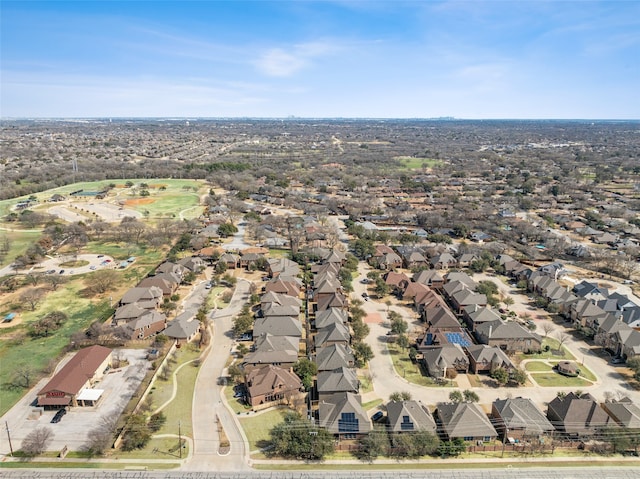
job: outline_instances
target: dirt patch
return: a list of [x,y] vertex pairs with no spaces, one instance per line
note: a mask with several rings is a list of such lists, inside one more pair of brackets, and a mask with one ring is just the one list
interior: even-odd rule
[[382,323],[382,318],[380,314],[378,313],[372,313],[368,315],[367,315],[364,320],[365,323],[372,323],[377,324]]
[[125,205],[130,206],[141,205],[150,204],[155,202],[155,199],[151,198],[141,198],[137,199],[127,199],[124,203]]

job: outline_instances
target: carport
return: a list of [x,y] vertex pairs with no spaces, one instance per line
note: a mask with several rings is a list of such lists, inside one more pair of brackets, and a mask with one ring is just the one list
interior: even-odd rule
[[89,389],[87,388],[80,392],[80,393],[76,398],[79,406],[87,406],[91,407],[97,405],[104,392],[104,389]]

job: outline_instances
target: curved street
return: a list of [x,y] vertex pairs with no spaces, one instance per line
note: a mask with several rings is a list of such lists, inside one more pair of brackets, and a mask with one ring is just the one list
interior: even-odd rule
[[[410,392],[413,398],[431,405],[449,401],[449,393],[455,389],[471,389],[477,393],[482,404],[491,404],[494,400],[510,395],[515,395],[530,398],[539,405],[553,400],[559,391],[568,392],[580,389],[590,394],[600,401],[604,401],[608,393],[627,395],[635,402],[640,402],[640,391],[633,390],[624,379],[606,360],[594,354],[584,341],[578,340],[571,334],[563,345],[576,357],[576,361],[585,365],[599,378],[593,386],[583,387],[540,387],[536,385],[515,388],[509,387],[500,388],[478,387],[471,387],[465,375],[459,375],[456,379],[458,387],[439,386],[425,387],[408,382],[396,373],[386,347],[388,327],[384,325],[387,321],[387,305],[373,300],[363,302],[362,307],[368,315],[379,315],[381,322],[367,322],[371,333],[365,338],[375,355],[370,364],[373,386],[376,395],[386,401],[392,393],[400,391]],[[359,300],[367,285],[360,284],[360,280],[365,277],[369,269],[364,263],[360,263],[357,276],[353,281],[354,290],[352,297]],[[391,309],[401,314],[411,329],[416,320],[416,314],[407,308],[398,306],[391,306]],[[540,333],[543,322],[549,319],[536,321]],[[554,323],[554,327],[560,331],[569,330]]]

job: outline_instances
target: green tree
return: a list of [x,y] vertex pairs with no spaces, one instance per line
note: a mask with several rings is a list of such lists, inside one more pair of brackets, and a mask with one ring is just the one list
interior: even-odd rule
[[403,349],[403,351],[407,349],[408,348],[410,343],[409,339],[405,334],[401,334],[397,339],[396,341],[399,346]]
[[376,280],[374,291],[378,297],[379,298],[381,298],[385,296],[389,293],[390,288],[389,287],[384,280],[380,277],[379,276]]
[[313,383],[313,377],[318,373],[318,369],[316,363],[306,358],[301,358],[294,364],[293,368],[295,373],[300,377],[302,382],[304,386],[307,391],[312,387]]
[[152,437],[152,432],[143,415],[138,414],[130,417],[125,428],[122,440],[122,449],[125,451],[131,451],[135,449],[143,449]]
[[526,383],[527,379],[527,374],[524,370],[518,369],[514,369],[510,374],[510,381],[517,385],[523,385]]
[[462,392],[458,390],[455,390],[450,392],[449,396],[449,400],[454,403],[459,403],[463,401],[463,396]]
[[500,386],[506,385],[509,379],[509,373],[505,368],[499,367],[491,370],[490,375],[490,377],[494,379]]
[[405,334],[408,329],[408,325],[398,313],[391,311],[389,315],[391,322],[390,324],[391,328],[391,332],[395,334]]
[[236,337],[238,337],[250,331],[253,327],[254,320],[252,315],[248,307],[245,307],[239,315],[234,318],[233,323],[232,329]]
[[478,394],[471,390],[467,390],[463,391],[464,400],[467,402],[478,402],[479,398]]
[[371,461],[381,455],[386,455],[389,447],[389,441],[388,436],[384,428],[380,427],[376,427],[366,435],[360,438],[358,442],[359,447],[355,454],[359,459]]
[[353,345],[353,351],[358,367],[364,367],[374,356],[373,352],[371,348],[368,344],[362,342],[358,342]]
[[334,450],[334,439],[332,434],[324,428],[318,428],[314,426],[308,421],[303,419],[299,414],[293,413],[289,413],[285,417],[283,422],[275,426],[270,432],[271,442],[273,447],[271,452],[273,455],[288,458],[317,461],[323,459],[325,455],[332,453]]
[[223,223],[219,225],[218,229],[218,233],[221,237],[225,238],[233,235],[238,232],[238,228],[232,223],[230,222],[226,222],[228,223]]
[[449,441],[444,442],[440,442],[437,450],[440,455],[444,457],[455,456],[459,455],[466,450],[466,446],[464,440],[461,438],[456,438]]

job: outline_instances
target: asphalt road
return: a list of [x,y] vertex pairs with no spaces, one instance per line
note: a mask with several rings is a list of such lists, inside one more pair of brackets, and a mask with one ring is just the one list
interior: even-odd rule
[[0,478],[33,479],[317,479],[328,479],[332,478],[343,479],[635,479],[640,478],[640,469],[633,467],[625,467],[595,466],[586,468],[563,467],[554,469],[532,467],[528,468],[507,467],[492,469],[476,468],[454,469],[403,470],[383,471],[385,470],[298,471],[240,472],[242,473],[208,471],[204,472],[189,472],[167,471],[163,472],[90,470],[0,470]]

